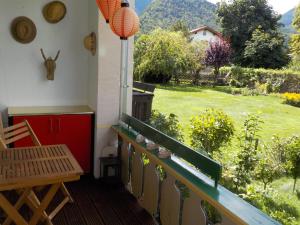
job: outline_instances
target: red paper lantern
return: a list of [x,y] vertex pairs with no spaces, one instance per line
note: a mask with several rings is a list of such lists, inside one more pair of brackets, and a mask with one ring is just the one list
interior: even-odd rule
[[109,23],[110,19],[114,14],[117,10],[121,8],[121,0],[96,0],[97,5],[101,12],[107,23]]
[[116,11],[112,17],[110,22],[110,26],[113,32],[117,35],[123,40],[127,40],[127,39],[135,34],[139,31],[139,18],[134,10],[130,8],[128,3],[121,3],[121,8]]

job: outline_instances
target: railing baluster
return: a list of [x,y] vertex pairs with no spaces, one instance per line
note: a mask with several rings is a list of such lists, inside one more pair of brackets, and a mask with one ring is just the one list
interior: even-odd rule
[[143,168],[144,166],[141,153],[137,151],[135,151],[132,156],[132,167],[131,180],[132,192],[134,196],[138,199],[140,198],[142,194],[143,184]]
[[150,162],[145,168],[144,179],[144,183],[143,198],[141,202],[141,204],[151,215],[155,217],[157,214],[158,207],[159,193],[159,188],[160,180],[158,172],[156,168],[156,165]]
[[125,186],[128,186],[129,180],[129,144],[124,139],[122,145],[121,158],[122,162],[121,164],[122,166],[121,171],[121,175],[122,181]]
[[190,195],[189,198],[185,199],[183,207],[182,221],[182,225],[206,225],[207,223],[207,219],[201,203],[202,201],[194,192],[190,191]]
[[179,225],[180,211],[180,192],[175,183],[175,178],[168,174],[167,173],[167,178],[163,181],[161,191],[160,212],[160,217],[162,225]]

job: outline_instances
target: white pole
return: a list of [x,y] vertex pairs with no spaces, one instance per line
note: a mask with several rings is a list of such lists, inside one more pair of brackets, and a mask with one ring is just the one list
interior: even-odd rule
[[121,119],[123,113],[127,113],[127,105],[128,85],[128,40],[121,40],[121,63],[120,82],[120,96],[119,115],[119,119]]

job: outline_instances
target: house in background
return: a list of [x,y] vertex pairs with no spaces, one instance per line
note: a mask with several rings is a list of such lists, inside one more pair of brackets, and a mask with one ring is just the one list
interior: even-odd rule
[[208,41],[206,42],[221,40],[223,39],[222,34],[210,27],[203,25],[205,26],[200,26],[200,27],[195,29],[191,31],[190,32],[192,41]]

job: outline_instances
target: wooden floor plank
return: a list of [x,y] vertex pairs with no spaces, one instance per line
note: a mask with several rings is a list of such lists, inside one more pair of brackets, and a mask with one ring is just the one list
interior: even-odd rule
[[[68,184],[67,187],[75,201],[73,204],[69,203],[64,208],[53,220],[53,225],[153,225],[155,224],[150,215],[143,209],[139,205],[135,198],[120,185],[109,185],[95,180],[89,177],[82,177],[80,181]],[[52,209],[59,201],[59,199],[63,197],[59,194],[54,200],[51,206]],[[1,212],[0,214],[0,224],[4,221],[1,217]]]

